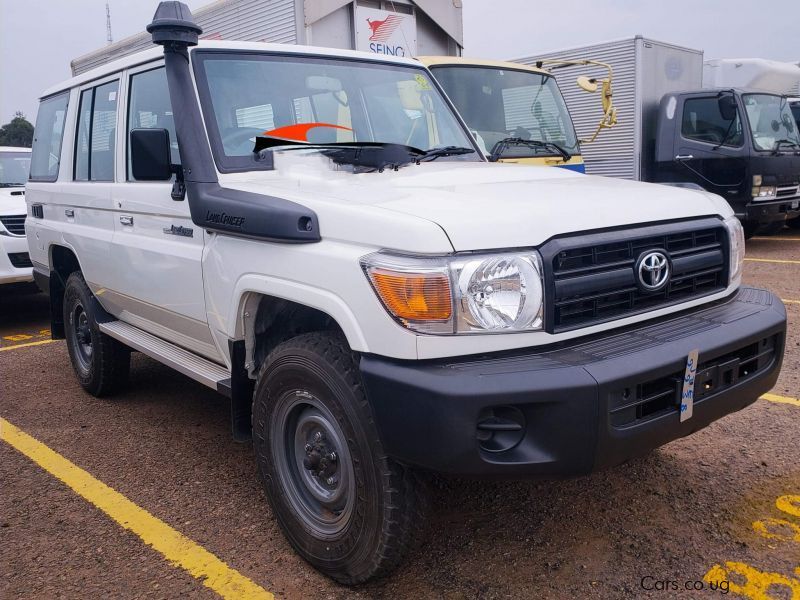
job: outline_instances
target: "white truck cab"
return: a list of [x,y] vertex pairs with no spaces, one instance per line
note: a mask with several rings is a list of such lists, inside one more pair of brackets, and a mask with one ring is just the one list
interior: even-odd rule
[[0,284],[33,281],[32,267],[28,253],[27,242],[25,234],[26,208],[24,187],[27,180],[30,164],[30,148],[0,146]]
[[110,395],[128,378],[130,349],[141,351],[230,397],[233,430],[238,439],[250,439],[275,517],[299,554],[340,583],[355,584],[386,573],[401,561],[422,522],[424,496],[419,471],[513,478],[577,475],[630,459],[754,402],[779,376],[787,320],[782,302],[767,291],[740,287],[744,248],[741,227],[724,200],[707,192],[585,176],[561,169],[487,163],[468,130],[426,68],[417,61],[339,50],[255,43],[203,41],[186,5],[163,1],[148,29],[159,46],[91,71],[45,91],[38,116],[27,197],[31,217],[28,233],[37,281],[51,296],[53,337],[65,337],[76,375],[89,394]]

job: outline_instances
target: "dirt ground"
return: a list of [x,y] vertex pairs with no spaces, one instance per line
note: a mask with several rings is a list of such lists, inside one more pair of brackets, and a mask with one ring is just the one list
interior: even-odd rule
[[[800,404],[762,400],[685,439],[668,444],[647,457],[582,479],[548,482],[482,482],[435,478],[431,483],[434,507],[426,538],[408,561],[389,578],[355,589],[340,587],[314,571],[293,552],[275,524],[257,477],[250,446],[232,441],[227,401],[216,393],[141,355],[134,355],[130,388],[110,401],[87,396],[75,380],[63,341],[33,344],[48,339],[47,298],[26,287],[0,290],[0,349],[0,389],[0,415],[196,542],[265,589],[285,598],[623,598],[627,597],[688,598],[738,594],[752,598],[800,599],[800,515],[786,513],[786,496],[795,496],[800,509]],[[0,442],[0,598],[202,598],[216,595],[7,444]],[[780,236],[750,240],[747,257],[793,262],[746,262],[745,282],[771,289],[788,302],[789,335],[782,375],[772,393],[795,400],[800,394],[800,232],[785,230]]]

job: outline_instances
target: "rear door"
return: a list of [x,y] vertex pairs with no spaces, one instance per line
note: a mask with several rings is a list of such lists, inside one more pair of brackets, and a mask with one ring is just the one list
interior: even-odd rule
[[151,64],[127,71],[125,80],[126,108],[122,126],[124,132],[117,157],[118,177],[112,191],[115,227],[111,260],[116,270],[111,300],[116,306],[121,319],[176,344],[215,360],[221,360],[221,356],[212,338],[207,322],[201,263],[206,233],[191,222],[188,200],[176,201],[171,198],[171,182],[154,182],[136,181],[131,170],[128,146],[131,130],[137,128],[163,128],[169,131],[174,165],[180,162],[164,66]]

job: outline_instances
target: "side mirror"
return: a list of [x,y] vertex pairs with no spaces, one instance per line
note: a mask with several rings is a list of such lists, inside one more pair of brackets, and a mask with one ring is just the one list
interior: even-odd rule
[[595,93],[598,88],[598,83],[596,79],[585,76],[579,76],[576,82],[578,86],[583,90],[589,93]]
[[718,98],[718,106],[720,114],[725,121],[733,121],[737,115],[737,106],[735,98],[733,95],[728,93]]
[[167,181],[171,179],[172,171],[169,133],[166,129],[148,128],[131,129],[130,136],[130,151],[132,174],[136,180],[149,181]]

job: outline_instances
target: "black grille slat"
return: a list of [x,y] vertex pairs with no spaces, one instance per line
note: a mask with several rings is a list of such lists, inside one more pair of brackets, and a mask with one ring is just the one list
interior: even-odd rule
[[[552,258],[552,268],[547,272],[552,281],[553,298],[548,327],[554,332],[578,328],[682,302],[723,290],[727,285],[728,252],[727,235],[723,226],[697,228],[693,228],[652,235],[652,227],[638,237],[636,230],[620,232],[619,237],[625,239],[606,241],[611,234],[602,234],[603,243],[587,244],[593,235],[576,237],[575,247],[571,247],[569,238],[560,243],[562,247]],[[672,262],[673,272],[670,283],[664,290],[654,294],[642,291],[636,286],[635,265],[641,254],[650,250],[666,250]]]
[[9,232],[14,235],[25,235],[25,225],[26,215],[11,215],[7,216],[0,216],[0,221]]
[[28,268],[32,267],[32,263],[30,259],[29,255],[26,251],[25,253],[9,253],[8,256],[11,263],[13,267],[18,268]]

